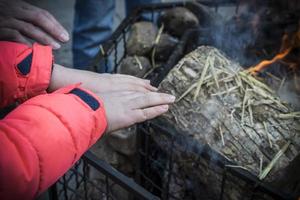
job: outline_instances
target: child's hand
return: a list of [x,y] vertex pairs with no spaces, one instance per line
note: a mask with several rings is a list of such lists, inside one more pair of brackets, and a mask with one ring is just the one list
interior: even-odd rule
[[78,70],[64,67],[60,66],[61,65],[54,64],[54,66],[50,83],[49,90],[53,91],[62,87],[73,84],[81,82],[83,87],[95,93],[101,93],[121,91],[138,91],[143,92],[156,91],[157,89],[150,85],[150,81],[142,79],[127,75],[115,74],[100,74],[82,70]]
[[169,106],[167,106],[175,101],[175,97],[171,95],[162,93],[152,92],[142,93],[144,92],[136,92],[128,91],[126,92],[119,92],[107,93],[99,94],[100,98],[104,101],[108,125],[106,132],[110,132],[133,125],[133,124],[145,121],[146,120],[154,118],[168,111]]
[[93,81],[87,82],[83,82],[83,87],[87,87],[86,88],[91,90],[96,93],[116,92],[119,91],[135,91],[144,92],[153,91],[157,91],[157,88],[154,87],[150,85],[150,81],[132,76],[128,75],[118,74],[101,74],[93,73],[94,75]]

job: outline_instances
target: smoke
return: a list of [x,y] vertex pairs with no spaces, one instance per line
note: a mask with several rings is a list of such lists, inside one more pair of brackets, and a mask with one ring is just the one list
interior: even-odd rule
[[[210,39],[209,44],[223,51],[232,59],[239,63],[242,67],[247,68],[254,66],[264,60],[273,58],[275,54],[279,53],[281,48],[284,34],[289,34],[291,37],[299,29],[300,15],[296,12],[292,12],[291,9],[294,10],[300,9],[300,4],[295,1],[292,5],[277,1],[270,4],[264,3],[260,1],[242,1],[241,5],[238,8],[234,7],[219,8],[218,12],[211,10],[214,14],[214,20],[209,23],[208,27]],[[278,94],[282,100],[291,104],[294,109],[299,110],[300,108],[300,99],[299,90],[295,89],[295,85],[300,87],[300,82],[296,83],[292,80],[285,82],[278,92]],[[283,64],[283,62],[277,62],[266,69],[261,75],[265,77],[264,72],[269,72],[281,79],[286,76],[288,80],[293,78],[293,73],[289,72],[288,64]],[[296,64],[300,70],[300,58],[299,60],[300,51],[296,49],[289,54],[285,60],[288,63],[296,63]],[[203,38],[202,34],[200,37]]]
[[278,53],[281,45],[281,41],[283,36],[286,31],[295,31],[295,27],[298,28],[298,22],[294,16],[288,16],[287,18],[285,11],[279,12],[277,6],[272,5],[265,2],[251,1],[241,1],[238,7],[237,5],[230,7],[220,7],[217,12],[213,9],[211,9],[210,19],[210,23],[206,26],[209,30],[210,41],[211,45],[215,46],[223,51],[230,57],[238,62],[244,67],[249,67],[255,65],[260,61],[264,59],[270,59],[276,53]]
[[[222,14],[224,15],[217,16],[218,20],[211,24],[210,28],[211,32],[210,33],[213,45],[223,51],[229,56],[233,59],[244,65],[255,62],[255,60],[247,55],[247,51],[249,47],[255,45],[256,38],[257,36],[254,31],[250,24],[250,20],[254,15],[254,13],[250,13],[241,15],[236,17],[236,13],[232,13],[232,10],[226,10]],[[227,21],[225,16],[232,16]],[[247,21],[249,23],[243,23]]]
[[285,82],[282,87],[279,88],[278,93],[278,94],[281,99],[282,100],[289,103],[292,107],[292,108],[296,110],[300,110],[300,95],[295,92],[295,82],[293,80],[289,80]]

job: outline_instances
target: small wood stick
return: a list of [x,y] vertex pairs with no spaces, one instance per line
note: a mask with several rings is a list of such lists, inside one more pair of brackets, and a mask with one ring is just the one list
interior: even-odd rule
[[231,112],[231,122],[233,122],[234,116],[233,115],[236,110],[234,108]]
[[164,25],[163,23],[159,29],[158,33],[155,39],[155,44],[158,44],[162,33],[164,29]]
[[211,94],[211,96],[215,96],[219,95],[228,94],[233,91],[239,88],[238,86],[233,86],[235,87],[232,87],[227,90],[222,92],[216,93]]
[[265,73],[272,78],[278,80],[276,81],[281,81],[281,79],[271,73],[267,72]]
[[186,60],[182,60],[178,65],[179,65],[177,68],[177,70],[180,70],[181,66],[182,67]]
[[210,58],[211,52],[210,52],[206,60],[206,62],[203,70],[200,77],[199,82],[198,80],[197,86],[193,100],[196,101],[196,100],[198,96],[202,85],[208,69],[210,65],[210,60],[209,62]]
[[216,85],[218,89],[220,88],[219,85],[217,74],[216,74],[214,66],[215,57],[211,57],[213,58],[210,60],[211,71]]
[[282,113],[277,115],[278,118],[285,119],[289,119],[293,118],[298,119],[300,118],[300,112],[293,112],[289,113]]
[[286,80],[286,75],[282,80],[281,82],[278,90],[280,91],[282,88]]
[[156,46],[159,42],[160,38],[164,28],[164,24],[162,24],[158,31],[158,33],[155,39],[154,46],[154,48],[153,48],[151,56],[152,66],[154,68],[156,67],[155,60]]
[[263,180],[268,174],[272,169],[279,159],[286,151],[291,143],[289,140],[278,152],[274,157],[270,163],[268,165],[262,172],[259,176],[258,178],[261,180]]
[[234,168],[238,168],[242,169],[246,171],[248,171],[250,170],[245,167],[238,165],[225,165],[225,167]]
[[100,50],[102,55],[105,55],[105,52],[103,47],[101,43],[100,48]]
[[155,68],[152,68],[142,77],[145,78],[154,71]]
[[220,133],[223,146],[225,146],[224,135],[223,136],[223,131],[221,126],[219,126],[219,131]]
[[250,120],[252,127],[254,125],[253,116],[252,108],[251,104],[251,100],[249,98],[248,101],[248,111],[250,116]]
[[138,57],[135,55],[134,57],[141,71],[143,68],[143,67]]
[[240,71],[242,72],[239,72],[239,74],[244,80],[246,82],[250,85],[252,86],[254,85],[264,89],[270,93],[273,94],[275,93],[270,87],[265,84],[261,82],[255,78],[250,74],[244,71]]
[[197,84],[198,83],[193,83],[195,84],[192,84],[180,97],[175,101],[178,102],[188,94],[195,88],[196,88]]
[[263,156],[261,156],[260,159],[260,164],[259,173],[259,177],[261,175],[263,166]]
[[247,101],[248,97],[248,89],[245,90],[244,98],[242,104],[242,110],[241,123],[243,127],[244,122],[245,108],[246,105],[245,105]]
[[272,144],[270,136],[266,122],[263,122],[264,127],[268,140],[270,146],[272,149]]

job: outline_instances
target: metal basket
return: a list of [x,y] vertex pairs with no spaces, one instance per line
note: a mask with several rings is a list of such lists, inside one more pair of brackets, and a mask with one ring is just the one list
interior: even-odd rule
[[74,166],[74,167],[67,172],[50,190],[50,194],[53,200],[63,199],[64,200],[90,199],[105,200],[116,200],[123,199],[123,197],[127,199],[132,199],[155,200],[159,198],[152,194],[136,183],[135,184],[134,180],[127,177],[105,162],[96,157],[92,152],[88,151]]
[[[156,20],[161,14],[164,10],[175,7],[185,7],[192,4],[191,2],[185,1],[180,2],[162,3],[158,3],[146,5],[141,6],[136,8],[129,16],[125,18],[115,31],[107,41],[101,45],[99,45],[99,51],[90,70],[97,72],[107,72],[116,73],[121,62],[127,55],[127,48],[126,50],[128,36],[133,24],[138,21],[145,20],[145,16],[147,16],[147,20],[149,20],[156,24]],[[168,59],[163,65],[162,67],[157,67],[147,78],[151,80],[153,85],[157,86],[161,80],[165,77],[169,70],[178,62],[182,55],[178,48],[175,52],[175,49]],[[210,7],[216,12],[218,12],[218,9],[222,6],[230,6],[234,5],[239,6],[236,0],[201,0],[196,2],[198,2]],[[182,46],[180,39],[178,46]]]
[[[60,199],[66,200],[75,199],[125,199],[125,197],[117,197],[113,194],[121,190],[127,196],[126,199],[144,199],[149,200],[160,199],[160,198],[152,194],[136,183],[131,179],[127,177],[108,164],[98,158],[90,151],[89,151],[50,189],[51,199],[55,200]],[[97,72],[101,72],[101,69],[106,68],[104,71],[116,72],[120,64],[127,54],[126,47],[126,42],[128,35],[128,33],[131,29],[132,24],[142,19],[145,14],[152,22],[166,9],[179,6],[185,6],[187,2],[177,2],[175,3],[161,3],[146,5],[138,8],[126,18],[122,22],[108,40],[103,44],[99,46],[99,51],[95,59],[93,67],[89,70]],[[167,73],[177,62],[181,58],[182,54],[178,49],[173,52],[162,68],[155,69],[147,78],[152,79],[152,84],[157,85],[164,78]],[[205,1],[208,5],[217,7],[220,4],[214,4],[209,1]],[[222,1],[221,4],[227,4],[230,0]]]
[[[267,184],[261,181],[254,175],[242,168],[238,167],[235,163],[231,163],[220,154],[212,149],[207,145],[192,141],[186,134],[179,133],[173,125],[159,119],[157,119],[139,125],[137,129],[138,143],[138,160],[136,181],[147,190],[165,200],[172,199],[172,200],[187,199],[192,200],[197,199],[231,199],[225,196],[225,191],[231,187],[233,183],[242,185],[244,195],[242,199],[252,200],[261,199],[259,200],[280,199],[297,199],[296,195],[293,195]],[[211,166],[211,173],[218,173],[222,177],[216,185],[211,186],[219,188],[217,194],[211,195],[206,192],[204,187],[192,185],[185,192],[184,197],[178,197],[171,188],[176,186],[175,180],[181,178],[174,169],[178,165],[182,164],[176,155],[185,153],[192,152],[198,154],[190,161],[196,166],[204,165],[203,160],[207,160]],[[214,45],[207,34],[210,31],[206,29],[197,29],[187,31],[182,38],[181,45],[177,47],[176,54],[183,56],[197,47],[201,45]],[[204,172],[203,176],[207,176]]]
[[[50,190],[54,200],[55,199],[126,199],[122,197],[116,197],[114,193],[121,190],[132,199],[177,199],[170,193],[169,186],[173,165],[175,161],[173,155],[173,146],[179,141],[173,136],[178,135],[171,128],[152,122],[147,122],[138,126],[138,151],[135,182],[118,171],[106,163],[102,161],[91,152],[86,153],[79,162],[60,179],[55,186]],[[99,46],[99,52],[92,67],[92,71],[100,72],[104,65],[106,71],[116,72],[120,64],[127,54],[126,47],[126,39],[133,23],[142,19],[143,14],[147,14],[153,22],[160,15],[163,10],[178,6],[185,6],[187,2],[178,2],[174,3],[161,3],[148,5],[138,8],[129,16],[123,21],[109,39],[103,45]],[[223,178],[220,184],[220,199],[223,199],[223,193],[226,188],[227,179],[233,175],[246,181],[249,186],[251,199],[257,199],[261,196],[260,194],[272,196],[276,199],[294,199],[286,194],[283,194],[260,182],[250,174],[240,169],[234,168],[227,168],[224,163],[219,154],[220,160],[216,163],[223,171]],[[152,84],[157,86],[170,70],[188,50],[187,45],[191,33],[186,33],[181,39],[176,48],[163,67],[155,69],[147,78],[151,79]],[[168,153],[160,150],[152,139],[149,130],[151,129],[158,133],[172,138]],[[213,8],[216,12],[220,6],[229,5],[233,5],[238,6],[235,0],[217,0],[213,1],[197,1]],[[212,155],[219,155],[207,147],[203,155],[208,157]],[[171,172],[162,177],[158,170],[166,170]],[[209,40],[204,36],[201,44],[209,44]],[[98,181],[94,181],[95,173]],[[163,157],[164,161],[158,160]]]

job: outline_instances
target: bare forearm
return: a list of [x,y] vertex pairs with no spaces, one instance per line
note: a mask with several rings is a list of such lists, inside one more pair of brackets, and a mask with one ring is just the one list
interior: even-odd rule
[[82,87],[83,87],[97,93],[109,92],[118,91],[127,91],[125,90],[145,92],[150,91],[156,91],[157,89],[151,86],[149,81],[131,76],[126,75],[114,74],[116,75],[108,74],[100,74],[92,72],[82,70],[78,70],[71,68],[67,68],[57,64],[54,64],[53,70],[50,83],[49,90],[50,92],[58,89],[65,86],[78,83],[82,83]]
[[78,70],[70,68],[64,67],[58,64],[54,64],[49,89],[50,92],[58,89],[65,86],[78,83],[82,83],[82,86],[88,89],[92,90],[95,88],[91,88],[91,84],[95,81],[97,80],[97,74],[88,71]]

